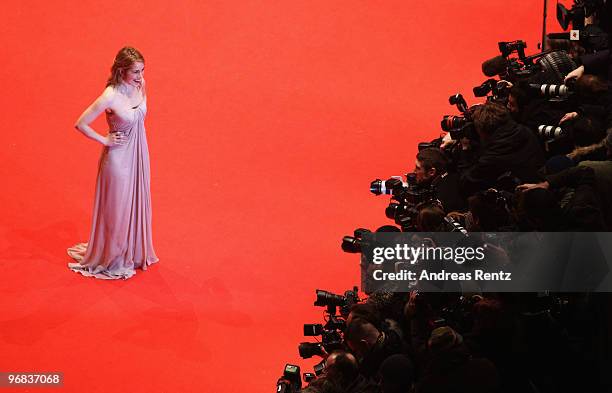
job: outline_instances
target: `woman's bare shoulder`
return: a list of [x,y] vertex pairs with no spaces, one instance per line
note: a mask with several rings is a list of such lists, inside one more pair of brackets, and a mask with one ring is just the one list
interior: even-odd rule
[[112,86],[107,86],[99,97],[98,100],[105,108],[109,108],[115,101],[118,94],[117,90]]
[[113,100],[116,96],[118,93],[115,87],[111,86],[107,86],[102,93],[101,96],[108,100]]

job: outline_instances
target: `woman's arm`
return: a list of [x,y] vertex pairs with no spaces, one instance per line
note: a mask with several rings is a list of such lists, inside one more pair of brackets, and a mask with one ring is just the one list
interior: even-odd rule
[[101,113],[110,108],[113,101],[113,92],[111,88],[107,88],[81,115],[75,124],[75,128],[89,138],[94,140],[106,146],[111,146],[123,144],[125,143],[125,137],[120,133],[114,133],[107,136],[102,136],[90,127],[90,125]]

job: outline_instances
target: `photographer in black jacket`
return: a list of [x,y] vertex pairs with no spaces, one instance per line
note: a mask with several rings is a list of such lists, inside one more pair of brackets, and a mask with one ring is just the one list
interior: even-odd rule
[[461,186],[465,194],[470,195],[477,191],[486,189],[495,186],[496,180],[503,174],[509,171],[514,176],[525,182],[536,182],[539,178],[537,174],[538,169],[544,164],[544,156],[536,136],[526,127],[515,122],[512,118],[507,108],[499,104],[489,102],[474,109],[473,118],[474,124],[481,141],[481,149],[480,153],[470,152],[469,144],[463,152],[463,160],[468,160],[472,157],[476,157],[473,162],[461,175]]
[[467,206],[466,201],[457,191],[459,187],[459,174],[448,171],[448,160],[442,151],[437,148],[429,148],[418,151],[416,158],[415,167],[416,180],[418,185],[424,187],[434,187],[436,198],[440,201],[445,212],[462,211],[466,210]]
[[359,360],[359,370],[361,374],[367,377],[372,377],[376,376],[383,361],[388,357],[395,354],[404,354],[408,353],[408,346],[395,331],[391,330],[384,331],[374,325],[362,316],[357,316],[347,325],[344,338],[347,345],[351,351]]
[[606,117],[606,129],[612,129],[612,52],[610,49],[606,49],[593,54],[586,55],[581,57],[582,65],[568,74],[565,79],[566,84],[569,80],[579,78],[584,74],[592,74],[604,76],[607,76],[607,88],[606,97],[604,101]]

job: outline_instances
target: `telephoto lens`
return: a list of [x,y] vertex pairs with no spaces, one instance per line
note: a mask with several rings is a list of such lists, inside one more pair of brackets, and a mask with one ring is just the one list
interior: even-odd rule
[[345,297],[340,295],[335,294],[327,291],[317,289],[316,292],[317,299],[314,303],[315,306],[339,306],[343,305],[345,301]]
[[458,222],[452,218],[447,216],[444,219],[449,228],[450,232],[459,232],[463,234],[465,236],[469,236],[468,231]]
[[543,97],[564,97],[570,94],[571,90],[567,85],[542,84],[541,84],[529,84],[529,89],[537,93]]
[[567,136],[567,132],[560,127],[556,126],[552,126],[540,125],[538,128],[538,134],[542,139],[547,140],[556,140]]

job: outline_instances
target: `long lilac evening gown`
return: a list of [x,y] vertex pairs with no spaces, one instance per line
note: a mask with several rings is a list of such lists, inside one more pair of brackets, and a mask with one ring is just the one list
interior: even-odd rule
[[80,243],[68,249],[68,255],[78,262],[68,263],[69,268],[84,275],[104,279],[127,279],[136,273],[135,268],[146,270],[148,266],[158,261],[152,245],[152,217],[150,191],[150,169],[148,149],[144,124],[146,113],[146,97],[141,104],[131,109],[132,119],[123,119],[113,113],[106,113],[111,132],[123,131],[127,138],[127,144],[118,146],[104,147],[99,163],[92,226],[88,243]]

